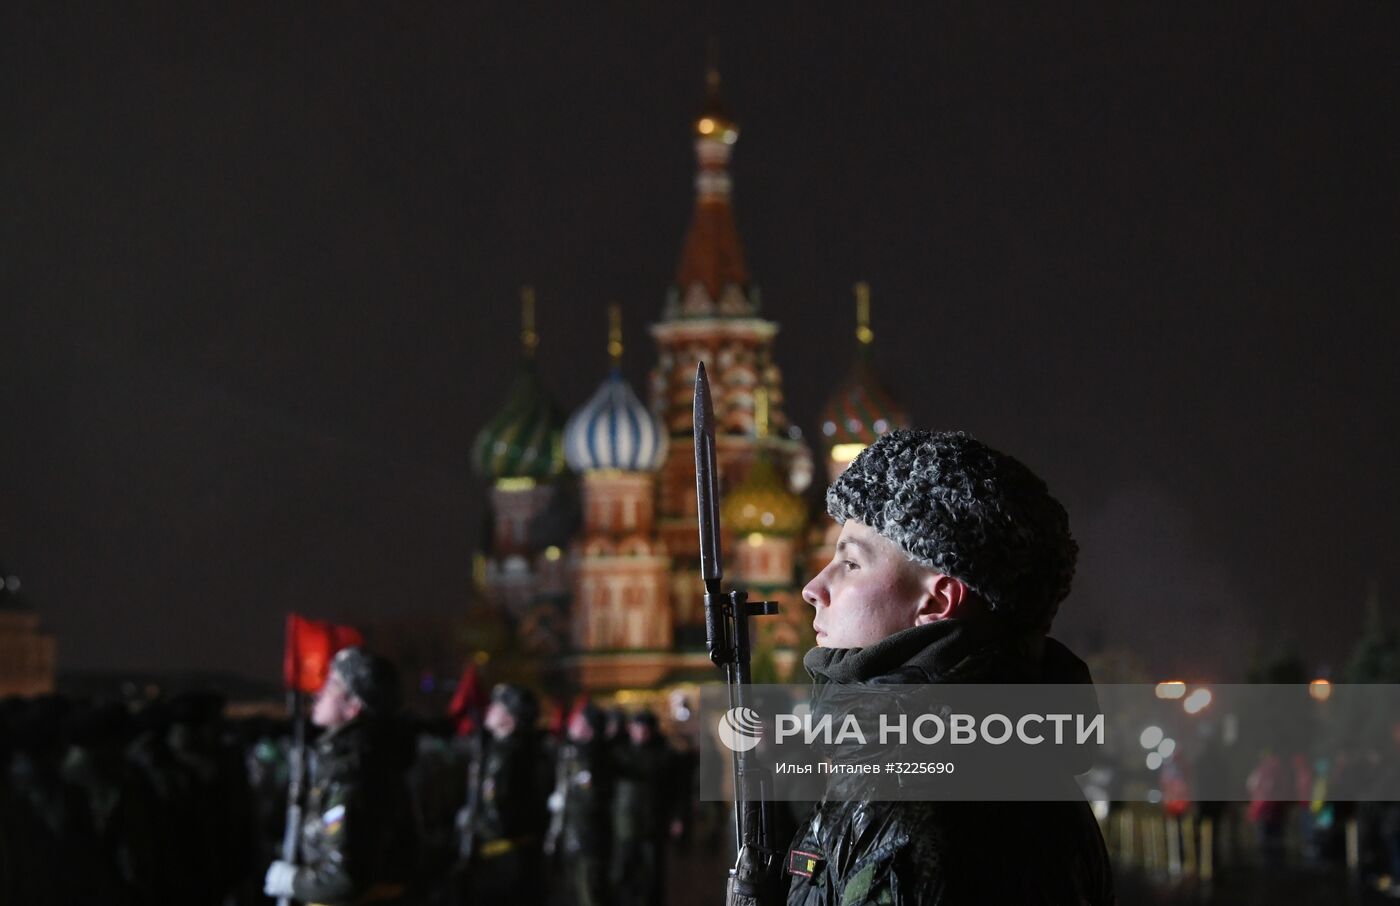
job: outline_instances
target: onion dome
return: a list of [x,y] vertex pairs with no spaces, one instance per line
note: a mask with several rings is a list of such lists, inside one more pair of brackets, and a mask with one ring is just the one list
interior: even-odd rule
[[722,523],[739,537],[755,533],[785,536],[799,535],[807,525],[807,507],[802,498],[791,492],[765,453],[761,451],[747,477],[724,498],[721,508]]
[[807,525],[807,506],[803,499],[791,491],[761,446],[767,434],[768,409],[767,390],[761,387],[755,390],[756,432],[760,447],[757,457],[747,477],[727,494],[721,505],[721,517],[724,525],[739,535],[761,534],[785,536],[799,535]]
[[857,309],[857,350],[853,366],[822,410],[820,424],[823,447],[834,457],[848,462],[862,448],[874,442],[876,438],[896,428],[908,426],[908,419],[904,411],[882,384],[874,370],[872,349],[873,333],[869,325],[869,286],[863,282],[856,285]]
[[505,405],[478,434],[473,445],[472,460],[481,476],[501,481],[516,479],[533,480],[547,478],[562,472],[564,463],[557,408],[545,391],[538,374],[534,357],[538,339],[534,326],[534,295],[532,287],[522,290],[524,363],[512,387]]
[[667,438],[662,425],[652,412],[638,397],[621,373],[622,340],[619,306],[613,305],[609,308],[610,328],[608,350],[613,363],[610,373],[587,402],[570,416],[564,430],[564,450],[569,466],[579,472],[610,470],[634,472],[655,471],[661,466],[667,451]]

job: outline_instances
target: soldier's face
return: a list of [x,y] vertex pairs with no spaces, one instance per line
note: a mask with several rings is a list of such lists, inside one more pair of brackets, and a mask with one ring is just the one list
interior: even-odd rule
[[361,707],[359,699],[352,695],[338,675],[332,671],[315,700],[311,717],[312,723],[317,726],[329,729],[342,725],[358,715]]
[[819,647],[844,648],[865,647],[900,631],[930,620],[932,590],[940,574],[915,563],[893,543],[862,523],[849,519],[843,527],[833,559],[803,590],[803,598],[816,609],[813,622]]
[[488,731],[496,738],[501,739],[507,737],[514,731],[516,724],[515,718],[503,704],[497,701],[492,701],[488,707],[484,717],[483,722]]
[[573,742],[586,743],[592,741],[594,734],[593,727],[582,713],[576,713],[570,719],[568,727],[568,736]]

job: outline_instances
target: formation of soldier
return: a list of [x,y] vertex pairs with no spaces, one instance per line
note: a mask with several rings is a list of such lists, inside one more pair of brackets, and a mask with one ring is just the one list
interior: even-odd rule
[[499,685],[477,732],[456,740],[443,723],[410,721],[399,707],[398,681],[388,663],[357,648],[339,653],[315,705],[295,860],[282,859],[292,738],[288,724],[259,718],[229,720],[221,697],[203,692],[154,701],[78,703],[57,696],[0,702],[0,904],[134,906],[267,904],[270,897],[310,903],[456,904],[505,902],[571,904],[662,901],[667,840],[690,797],[688,765],[662,739],[652,713],[604,712],[591,702],[578,705],[559,737],[539,729],[540,708],[533,694],[518,686]]
[[237,734],[257,729],[252,725],[234,726],[222,720],[223,701],[213,694],[192,694],[150,703],[135,711],[119,703],[79,705],[58,697],[5,701],[0,714],[0,902],[41,906],[76,903],[127,906],[174,902],[214,906],[238,899],[240,890],[251,888],[256,859],[256,815],[244,753],[250,740]]
[[667,840],[680,833],[680,803],[689,798],[689,770],[660,734],[656,717],[651,711],[606,714],[592,703],[582,702],[569,714],[557,744],[542,738],[537,728],[538,704],[525,688],[502,684],[494,689],[482,732],[471,739],[467,800],[457,818],[461,902],[551,902],[590,906],[606,903],[663,903]]

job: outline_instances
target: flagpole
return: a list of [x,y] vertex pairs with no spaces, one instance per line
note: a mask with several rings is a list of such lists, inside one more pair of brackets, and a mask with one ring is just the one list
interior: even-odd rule
[[[305,724],[303,712],[303,695],[294,687],[288,691],[288,709],[292,722],[292,746],[289,756],[289,778],[286,821],[282,850],[282,860],[292,864],[297,864],[302,815],[301,799],[305,773]],[[290,906],[290,897],[285,896],[278,898],[278,906]]]

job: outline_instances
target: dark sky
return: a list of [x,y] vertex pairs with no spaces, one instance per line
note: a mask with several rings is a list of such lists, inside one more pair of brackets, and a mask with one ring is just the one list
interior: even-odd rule
[[517,286],[536,283],[545,377],[563,407],[577,406],[605,372],[605,303],[624,303],[629,373],[638,383],[655,354],[644,324],[658,316],[692,208],[690,123],[702,99],[706,36],[715,36],[728,99],[744,129],[734,159],[737,220],[768,315],[783,325],[776,346],[795,418],[813,435],[818,407],[851,361],[851,283],[871,281],[881,370],[921,426],[966,429],[1037,467],[1066,502],[1082,548],[1079,582],[1056,627],[1070,641],[1135,649],[1160,669],[1231,677],[1254,652],[1294,643],[1315,660],[1335,662],[1352,644],[1369,580],[1392,602],[1400,592],[1400,386],[1394,364],[1400,321],[1400,4],[1056,4],[1021,12],[980,4],[646,4],[528,4],[512,1],[464,5],[226,4],[222,13],[171,6],[5,4],[0,17],[0,555],[59,638],[60,668],[199,668],[275,676],[286,609],[351,621],[461,612],[484,489],[466,462],[472,436],[499,403],[516,364]]

